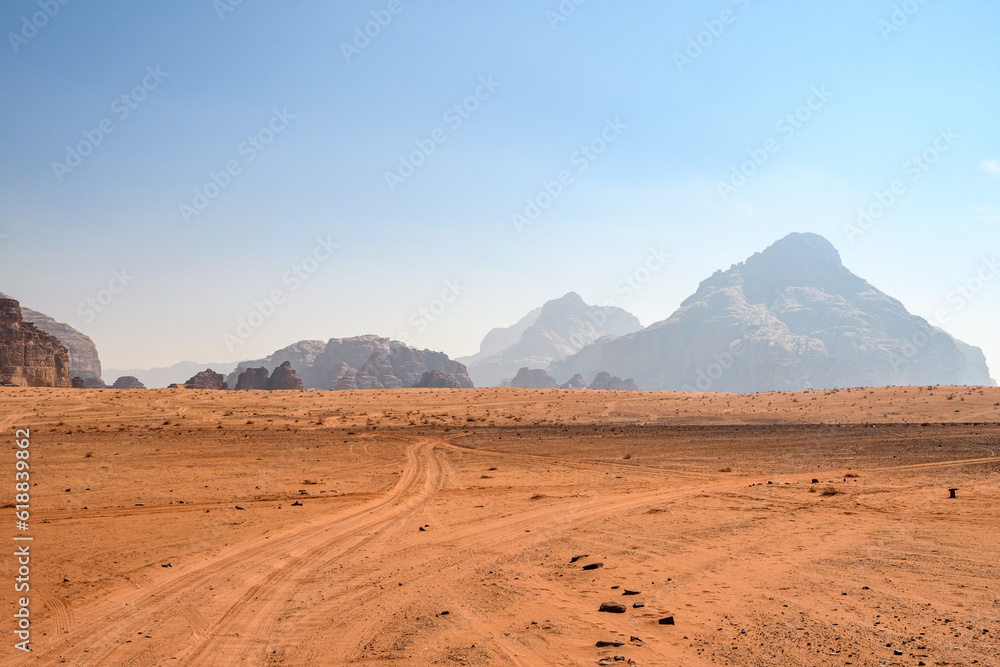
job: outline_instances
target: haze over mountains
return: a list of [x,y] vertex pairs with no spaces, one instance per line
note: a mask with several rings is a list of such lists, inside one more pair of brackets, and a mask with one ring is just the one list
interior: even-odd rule
[[[453,360],[442,352],[414,349],[400,342],[374,335],[299,341],[259,360],[214,365],[213,371],[233,389],[246,369],[264,369],[270,374],[286,363],[306,389],[371,389],[375,388],[505,386],[617,389],[628,388],[745,393],[862,386],[913,385],[994,385],[982,350],[951,337],[847,269],[833,245],[816,234],[793,233],[728,270],[715,272],[668,318],[643,329],[635,317],[621,308],[589,305],[574,291],[543,304],[509,327],[492,329],[483,339],[479,354]],[[20,307],[15,298],[3,297],[5,315],[0,334],[0,376],[35,385],[68,386],[70,378],[79,378],[74,386],[103,386],[97,348],[87,336],[39,312]],[[206,368],[204,364],[183,362],[164,369],[110,371],[155,388],[181,382]]]
[[509,383],[521,368],[545,369],[553,362],[570,356],[589,344],[605,336],[620,336],[640,330],[642,326],[636,317],[620,308],[587,305],[578,294],[571,292],[534,310],[510,327],[491,330],[482,341],[478,355],[456,359],[468,367],[469,376],[477,386],[495,386]]
[[667,319],[627,336],[597,341],[566,360],[553,363],[549,371],[558,383],[578,373],[587,378],[601,371],[634,378],[639,388],[737,392],[784,391],[811,388],[936,384],[993,384],[982,350],[959,341],[906,310],[905,306],[846,269],[833,245],[819,235],[795,233],[725,271],[717,271]]

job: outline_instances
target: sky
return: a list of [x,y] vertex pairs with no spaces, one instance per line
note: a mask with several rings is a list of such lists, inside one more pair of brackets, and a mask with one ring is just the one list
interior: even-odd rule
[[473,354],[490,328],[511,325],[536,306],[574,290],[589,303],[612,304],[634,313],[645,326],[666,318],[707,278],[793,232],[821,233],[838,248],[848,268],[954,335],[985,350],[995,377],[1000,369],[1000,281],[995,264],[1000,245],[1000,55],[996,39],[1000,7],[994,0],[822,0],[806,3],[723,0],[700,2],[557,0],[487,2],[188,0],[165,2],[6,0],[0,7],[0,121],[0,291],[93,337],[105,368],[151,368],[185,360],[217,362],[259,358],[298,340],[378,334],[457,356]]

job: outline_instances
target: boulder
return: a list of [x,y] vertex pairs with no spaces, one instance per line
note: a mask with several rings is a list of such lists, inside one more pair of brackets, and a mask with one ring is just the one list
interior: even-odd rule
[[229,388],[225,378],[222,374],[214,372],[210,368],[198,373],[187,381],[184,386],[189,389],[226,390]]
[[556,388],[556,383],[543,369],[530,369],[526,367],[522,367],[518,372],[511,382],[511,387],[524,388],[534,388],[538,389],[545,388]]
[[283,364],[274,370],[267,382],[266,388],[270,391],[287,390],[303,390],[303,382],[292,368],[290,361],[285,361]]
[[266,390],[268,386],[269,370],[263,366],[258,368],[248,368],[239,373],[235,389],[238,390]]
[[133,376],[122,376],[115,381],[111,388],[116,389],[146,389],[145,385],[137,378]]
[[458,381],[439,370],[425,372],[416,386],[422,388],[459,388]]

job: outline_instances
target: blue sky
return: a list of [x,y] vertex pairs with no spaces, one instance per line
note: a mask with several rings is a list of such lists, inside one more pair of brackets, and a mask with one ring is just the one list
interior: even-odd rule
[[[377,333],[458,356],[473,353],[489,328],[511,324],[536,305],[574,289],[590,303],[611,302],[636,314],[645,326],[666,317],[716,269],[729,267],[792,231],[820,232],[839,248],[847,266],[921,315],[985,350],[997,375],[1000,347],[995,331],[1000,282],[976,278],[1000,247],[1000,103],[999,6],[994,2],[843,0],[792,4],[746,0],[685,3],[383,1],[342,3],[185,0],[155,3],[10,0],[0,7],[3,140],[0,165],[0,290],[92,336],[107,367],[121,368],[257,358],[297,340]],[[653,253],[670,253],[666,266],[648,275],[641,269]],[[642,278],[637,290],[620,289],[625,275]],[[878,213],[860,228],[859,208]]]

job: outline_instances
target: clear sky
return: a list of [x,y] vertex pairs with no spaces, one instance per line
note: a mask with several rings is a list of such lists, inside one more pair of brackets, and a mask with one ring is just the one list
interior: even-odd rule
[[[673,2],[386,0],[349,2],[7,0],[1,5],[0,290],[92,336],[106,367],[122,368],[258,358],[299,339],[381,334],[457,356],[473,353],[489,328],[512,324],[530,309],[572,290],[591,303],[611,302],[636,314],[645,326],[669,316],[701,280],[796,230],[822,233],[838,247],[849,268],[957,336],[986,350],[994,375],[1000,374],[1000,278],[989,265],[1000,250],[1000,6],[993,0],[870,0]],[[644,270],[652,255],[670,256],[658,271]]]

